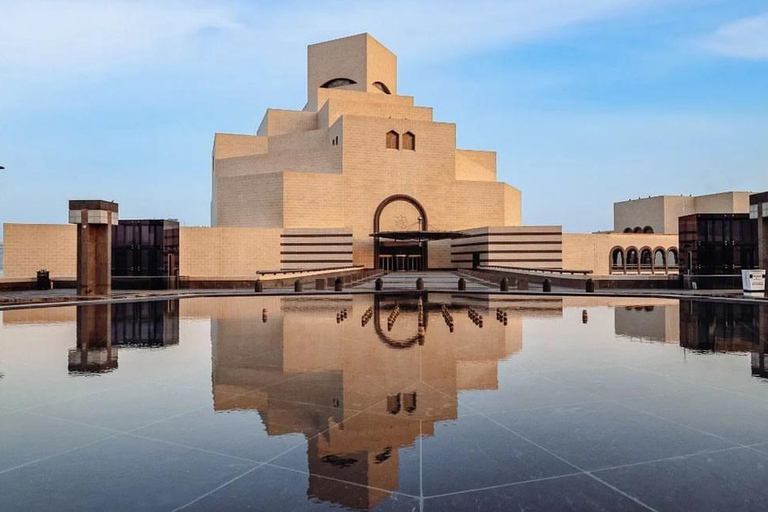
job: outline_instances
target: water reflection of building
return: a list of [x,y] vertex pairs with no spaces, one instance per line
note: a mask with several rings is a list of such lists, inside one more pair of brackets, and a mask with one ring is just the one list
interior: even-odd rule
[[680,318],[681,346],[687,348],[705,351],[749,352],[756,348],[760,340],[760,306],[756,304],[715,302],[681,301],[680,308]]
[[118,368],[118,346],[129,346],[154,347],[179,344],[179,307],[178,300],[172,301],[154,301],[80,306],[76,308],[76,348],[69,351],[68,358],[68,371],[78,373],[102,373]]
[[679,301],[673,300],[666,301],[650,299],[644,302],[638,302],[634,305],[616,306],[614,310],[615,320],[615,331],[617,335],[638,339],[671,343],[677,343],[680,339]]
[[124,303],[115,303],[112,308],[112,332],[114,344],[120,346],[140,346],[155,347],[179,344],[179,300],[170,301],[151,301]]
[[[266,308],[266,316],[254,315],[253,302],[246,299],[227,299],[221,317],[212,320],[214,409],[257,409],[270,435],[301,433],[308,437],[309,495],[348,507],[372,507],[398,486],[400,449],[412,446],[419,435],[432,435],[435,422],[457,418],[457,392],[470,389],[496,389],[498,385],[497,363],[522,349],[522,315],[519,302],[490,298],[432,297],[424,306],[427,328],[423,343],[410,342],[419,330],[418,308],[413,300],[390,298],[376,301],[370,296],[351,296],[335,299],[303,297],[261,298],[260,307]],[[544,303],[554,313],[560,315],[561,300],[551,298]],[[444,303],[453,319],[454,329],[452,334],[440,308]],[[484,318],[482,328],[467,316],[468,307]],[[507,311],[506,323],[496,319],[496,309]],[[345,418],[365,409],[367,413],[345,423]],[[388,329],[390,314],[396,317],[392,330]],[[526,308],[533,312],[533,301],[526,300]],[[347,311],[346,318],[336,319],[341,311]],[[342,482],[355,482],[363,486],[350,486]]]
[[76,348],[69,351],[68,358],[68,370],[72,372],[95,373],[108,372],[118,367],[117,349],[112,346],[112,335],[111,306],[107,304],[98,305],[77,307],[77,327]]

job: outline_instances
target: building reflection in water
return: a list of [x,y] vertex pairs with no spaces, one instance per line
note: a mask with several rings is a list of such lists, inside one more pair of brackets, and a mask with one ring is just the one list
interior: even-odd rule
[[69,351],[68,360],[68,370],[73,373],[102,373],[112,371],[118,367],[118,347],[162,347],[179,343],[179,304],[177,299],[170,301],[152,301],[81,306],[76,308],[76,348]]
[[[218,411],[250,409],[258,411],[269,435],[300,433],[307,437],[308,493],[311,497],[352,508],[371,508],[398,487],[400,450],[412,446],[420,435],[432,436],[436,422],[458,418],[457,397],[460,390],[490,390],[498,388],[498,362],[522,350],[522,319],[524,315],[562,316],[562,299],[522,300],[445,296],[424,300],[422,324],[426,326],[425,336],[419,337],[419,305],[414,298],[357,296],[338,298],[287,297],[262,299],[269,321],[253,314],[252,303],[231,300],[224,315],[212,320],[214,408]],[[484,317],[482,322],[470,320],[468,310]],[[454,328],[451,333],[448,317],[452,315]],[[498,308],[507,314],[497,317]]]
[[751,352],[753,375],[763,378],[768,377],[765,359],[765,346],[768,339],[768,306],[751,303],[737,303],[680,301],[680,318],[681,346],[693,350],[709,352]]

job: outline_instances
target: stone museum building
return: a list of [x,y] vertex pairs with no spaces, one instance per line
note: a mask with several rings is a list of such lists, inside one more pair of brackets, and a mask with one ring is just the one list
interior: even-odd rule
[[[409,270],[452,267],[471,259],[471,252],[480,252],[482,260],[535,266],[558,267],[562,265],[560,228],[522,229],[521,224],[521,191],[496,179],[496,153],[456,148],[456,124],[434,121],[432,108],[414,105],[414,97],[398,94],[397,57],[367,33],[308,46],[307,99],[303,111],[268,109],[256,135],[216,134],[213,152],[213,198],[211,208],[212,226],[278,228],[284,230],[281,241],[281,265],[300,268],[307,265],[351,263],[373,267]],[[456,232],[481,227],[486,229],[473,234],[469,244],[452,247],[450,240],[463,235]],[[486,259],[488,241],[500,238],[516,243],[503,252],[493,251]]]
[[[256,134],[216,133],[213,140],[212,167],[211,227],[192,227],[161,219],[122,220],[114,227],[113,276],[135,279],[155,275],[145,269],[158,268],[162,275],[200,281],[253,279],[257,272],[336,268],[358,266],[388,270],[458,269],[483,265],[521,268],[584,271],[596,276],[647,276],[655,280],[679,273],[678,218],[691,214],[749,214],[749,192],[726,192],[704,196],[659,196],[614,203],[614,229],[591,233],[563,233],[561,226],[523,226],[520,190],[497,180],[496,152],[456,147],[456,124],[434,121],[432,108],[417,105],[412,97],[398,93],[397,57],[367,33],[310,45],[307,57],[307,96],[301,110],[267,109]],[[5,278],[32,278],[38,270],[47,269],[54,280],[75,276],[77,230],[74,224],[4,224],[3,230]]]

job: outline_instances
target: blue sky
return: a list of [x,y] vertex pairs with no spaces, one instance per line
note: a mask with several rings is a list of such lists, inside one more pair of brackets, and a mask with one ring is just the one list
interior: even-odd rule
[[119,201],[122,218],[178,218],[185,225],[209,224],[211,146],[214,132],[254,133],[267,107],[301,109],[305,101],[306,46],[312,43],[367,31],[399,56],[399,92],[415,96],[417,104],[434,107],[435,120],[457,123],[458,147],[497,150],[499,178],[523,190],[523,219],[526,224],[562,224],[568,232],[611,229],[613,201],[659,194],[698,194],[729,190],[768,190],[768,2],[745,0],[557,0],[401,1],[185,1],[0,0],[0,166],[0,222],[64,223],[69,198],[99,198]]

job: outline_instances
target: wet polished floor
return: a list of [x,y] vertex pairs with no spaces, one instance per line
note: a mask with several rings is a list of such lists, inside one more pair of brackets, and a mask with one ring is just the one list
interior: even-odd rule
[[768,495],[768,372],[765,366],[768,312],[759,306],[649,299],[429,295],[422,298],[372,296],[219,298],[9,311],[0,314],[0,510],[595,510],[764,510]]

